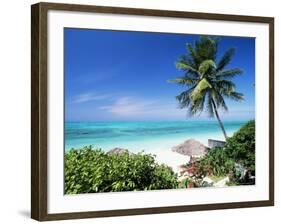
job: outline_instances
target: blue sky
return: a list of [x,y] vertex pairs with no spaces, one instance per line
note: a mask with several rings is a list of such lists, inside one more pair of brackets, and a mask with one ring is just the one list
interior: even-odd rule
[[[65,28],[64,33],[65,44],[64,48],[65,74],[65,120],[70,121],[129,121],[164,120],[209,119],[207,113],[203,113],[198,117],[191,118],[186,116],[186,110],[178,108],[178,103],[175,98],[184,88],[175,84],[168,83],[167,80],[181,76],[183,72],[176,70],[175,63],[179,56],[186,53],[186,43],[193,43],[200,35],[151,33],[145,32],[132,32],[78,29]],[[243,74],[233,79],[236,84],[236,90],[244,94],[245,100],[241,102],[226,100],[229,110],[228,112],[220,111],[222,118],[226,120],[233,119],[253,119],[255,115],[255,95],[254,91],[255,73],[255,38],[220,37],[218,59],[229,47],[233,47],[237,50],[234,57],[228,68],[238,67],[243,70]]]

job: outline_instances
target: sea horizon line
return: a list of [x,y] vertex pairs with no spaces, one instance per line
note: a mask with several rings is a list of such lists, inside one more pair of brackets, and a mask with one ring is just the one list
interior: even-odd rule
[[[213,122],[218,122],[215,118],[213,119],[201,119],[195,120],[195,119],[177,120],[118,120],[120,121],[116,120],[66,120],[63,122],[69,122],[67,123],[74,122],[94,122],[98,123],[99,122],[103,123],[108,122],[114,123],[114,122],[118,123],[116,122],[190,122],[190,121],[194,122],[198,121],[199,122],[204,122],[204,121],[208,122],[212,121]],[[239,118],[235,119],[225,119],[221,121],[223,122],[240,121],[248,121],[255,120],[255,118],[244,118],[238,119]]]

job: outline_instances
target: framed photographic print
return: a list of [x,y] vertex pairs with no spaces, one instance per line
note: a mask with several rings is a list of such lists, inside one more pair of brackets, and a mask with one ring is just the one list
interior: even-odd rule
[[269,17],[245,16],[173,11],[48,3],[32,4],[32,67],[32,194],[31,217],[39,221],[66,219],[131,215],[264,206],[273,206],[274,199],[274,19]]

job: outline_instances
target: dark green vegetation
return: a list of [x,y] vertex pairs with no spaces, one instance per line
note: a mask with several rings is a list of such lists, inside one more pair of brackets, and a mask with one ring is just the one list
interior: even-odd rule
[[255,168],[255,121],[250,121],[242,127],[231,137],[227,138],[226,145],[223,147],[217,147],[210,149],[206,155],[201,159],[195,161],[186,165],[185,169],[192,172],[192,177],[187,179],[190,183],[191,179],[194,182],[194,186],[200,186],[203,184],[202,181],[205,176],[228,176],[230,179],[231,185],[254,184]]
[[228,109],[224,99],[227,98],[238,101],[243,100],[243,94],[236,92],[236,88],[235,83],[230,79],[243,72],[239,68],[225,69],[230,62],[235,52],[234,48],[227,50],[223,56],[217,61],[217,54],[219,42],[218,38],[212,38],[203,36],[195,42],[194,46],[191,44],[187,44],[187,54],[181,56],[176,63],[176,67],[180,70],[184,72],[183,76],[169,81],[183,86],[187,88],[175,98],[179,101],[181,108],[187,108],[190,115],[200,114],[203,110],[207,110],[211,117],[217,116],[216,117],[225,137],[227,140],[227,135],[224,127],[219,115],[218,110],[219,108]]
[[164,165],[158,165],[155,161],[154,156],[139,153],[137,154],[126,152],[120,154],[106,153],[99,149],[93,149],[90,147],[86,147],[78,150],[72,149],[65,154],[65,193],[68,194],[91,193],[98,192],[136,191],[144,190],[165,189],[172,189],[177,187],[177,177],[174,173],[171,168]]
[[245,125],[237,132],[233,135],[233,137],[227,139],[227,143],[224,148],[224,149],[229,157],[230,158],[244,166],[244,167],[250,171],[254,172],[255,170],[255,121],[250,121]]

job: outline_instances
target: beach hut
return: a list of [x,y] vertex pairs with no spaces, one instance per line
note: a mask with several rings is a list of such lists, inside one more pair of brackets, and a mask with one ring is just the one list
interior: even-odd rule
[[188,155],[188,156],[197,158],[200,157],[204,156],[207,152],[208,148],[204,145],[198,141],[194,139],[188,139],[188,140],[178,145],[173,147],[172,150],[172,151],[177,152],[184,155]]
[[227,143],[225,141],[210,139],[208,139],[208,146],[209,148],[218,147],[222,147]]

